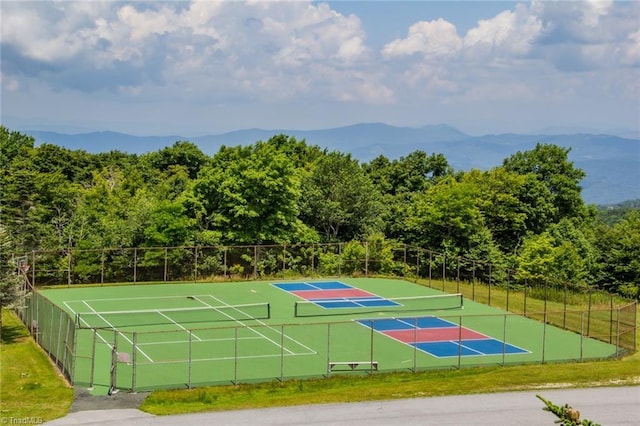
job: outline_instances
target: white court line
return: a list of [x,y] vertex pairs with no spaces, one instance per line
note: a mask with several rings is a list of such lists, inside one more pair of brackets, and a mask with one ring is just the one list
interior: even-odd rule
[[[317,352],[307,346],[283,333],[281,331],[274,328],[268,325],[264,322],[260,320],[255,320],[260,324],[279,334],[283,337],[291,341],[307,350],[312,352],[317,354]],[[232,306],[217,298],[212,295],[208,295],[213,299],[228,306]],[[268,339],[279,347],[281,347],[281,345],[272,341],[272,340]],[[291,354],[295,353],[285,348],[282,348],[286,350]],[[236,320],[236,321],[246,327],[246,325],[241,322]],[[236,308],[239,312],[243,312]]]
[[[181,344],[188,343],[188,340],[175,340],[171,341],[157,341],[142,343],[138,345],[146,345],[144,346],[153,345],[176,344]],[[203,339],[198,340],[203,343],[212,342],[234,341],[237,339],[234,337],[227,338]],[[262,340],[262,337],[239,337],[237,340]]]
[[[239,356],[237,357],[233,356],[227,357],[205,358],[192,359],[191,362],[200,362],[223,361],[227,361],[239,359],[244,359],[267,358],[281,358],[282,354],[274,354],[272,355],[259,355]],[[176,360],[172,361],[160,361],[154,362],[154,365],[165,364],[182,364],[186,362],[183,360]],[[317,355],[314,353],[297,354],[285,354],[283,355],[289,357],[289,356],[310,355]]]
[[[137,300],[142,300],[165,299],[183,299],[187,296],[181,295],[174,295],[170,296],[163,296],[141,297],[136,297],[114,298],[87,299],[70,300],[62,303],[71,302],[80,302],[82,303],[86,301],[92,302],[99,301],[114,301]],[[192,295],[199,297],[205,297],[209,294],[201,294],[199,295]]]
[[[190,331],[179,323],[175,321],[171,318],[160,311],[161,310],[157,310],[154,312],[156,312],[167,319],[180,328],[185,331],[190,332]],[[198,341],[202,341],[201,340],[198,336],[191,332],[191,333]]]
[[[259,332],[248,326],[241,321],[224,312],[219,312],[237,323],[247,328],[258,335],[271,342],[282,349],[286,350],[287,352],[292,353],[291,351],[283,347],[276,342],[269,338],[265,335]],[[196,297],[194,298],[201,303],[211,308],[216,308],[213,306],[208,304],[200,299]],[[227,304],[211,295],[208,295],[217,300],[227,306],[233,306],[228,304]],[[236,308],[234,309],[244,314],[245,313],[240,310]]]
[[[82,302],[90,309],[109,326],[115,330],[117,330],[118,329],[114,326],[108,321],[98,312],[94,309],[85,301]],[[147,354],[135,345],[133,343],[127,336],[123,334],[123,338],[127,341],[134,347],[144,356],[151,362],[154,362]]]

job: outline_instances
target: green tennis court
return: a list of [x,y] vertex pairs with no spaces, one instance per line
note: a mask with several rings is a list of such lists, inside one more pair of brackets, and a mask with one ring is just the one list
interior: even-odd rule
[[402,280],[365,278],[341,278],[328,280],[142,285],[47,289],[32,297],[29,308],[37,319],[38,339],[62,363],[75,384],[93,388],[98,393],[119,389],[132,391],[324,376],[335,374],[373,374],[378,371],[444,369],[480,365],[494,365],[570,361],[616,356],[616,345],[585,337],[581,334],[563,330],[550,325]]

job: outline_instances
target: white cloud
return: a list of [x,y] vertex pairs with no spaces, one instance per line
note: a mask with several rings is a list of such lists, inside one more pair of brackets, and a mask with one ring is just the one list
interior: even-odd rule
[[[148,80],[155,81],[158,90],[167,95],[171,86],[179,86],[193,96],[226,96],[232,89],[245,91],[245,96],[270,98],[297,89],[304,96],[326,96],[333,93],[357,97],[362,95],[359,85],[369,78],[365,72],[353,86],[354,92],[350,95],[352,70],[371,66],[371,53],[365,43],[365,34],[356,15],[343,16],[324,4],[315,5],[309,2],[224,2],[196,1],[189,3],[125,3],[121,2],[101,3],[95,6],[82,2],[51,3],[44,7],[15,5],[3,7],[2,44],[11,48],[29,64],[30,69],[14,69],[15,73],[37,74],[40,67],[55,69],[64,61],[76,63],[75,78],[66,78],[60,74],[46,77],[61,87],[77,88],[77,78],[95,79],[90,90],[102,89],[142,95],[154,87]],[[140,77],[132,79],[116,69],[137,69]],[[291,73],[305,74],[298,84],[291,85]],[[96,69],[110,71],[108,78],[96,79]],[[338,71],[329,75],[315,72],[326,67],[333,67]],[[315,91],[320,86],[340,88],[336,90]],[[37,28],[25,37],[25,27]],[[370,81],[365,84],[375,87],[380,82]]]
[[11,101],[23,97],[25,105],[36,102],[39,92],[51,97],[74,93],[63,99],[99,99],[112,105],[158,105],[157,110],[182,108],[181,115],[205,117],[210,108],[227,115],[227,121],[242,122],[241,108],[269,110],[268,117],[277,117],[279,108],[304,121],[307,105],[330,105],[332,116],[341,118],[375,110],[378,118],[398,110],[417,111],[429,108],[432,113],[445,105],[453,112],[461,105],[466,112],[492,105],[542,104],[550,102],[591,99],[595,106],[603,99],[613,106],[619,98],[628,101],[640,95],[640,2],[614,2],[610,0],[506,2],[502,11],[479,21],[463,34],[453,23],[455,15],[427,20],[418,13],[414,22],[402,24],[378,51],[367,44],[366,26],[356,14],[341,15],[328,4],[302,1],[219,1],[129,2],[121,1],[1,2],[2,94],[11,93]]
[[462,40],[458,35],[454,25],[442,19],[438,19],[433,21],[421,21],[411,26],[409,29],[407,37],[403,39],[397,39],[384,46],[382,54],[387,57],[411,55],[418,53],[431,57],[435,56],[439,57],[455,55],[460,49],[462,45]]
[[477,27],[470,29],[464,37],[465,52],[473,57],[486,57],[522,56],[529,52],[543,28],[542,22],[535,16],[531,14],[526,6],[519,4],[512,10],[507,10],[488,20],[479,21]]

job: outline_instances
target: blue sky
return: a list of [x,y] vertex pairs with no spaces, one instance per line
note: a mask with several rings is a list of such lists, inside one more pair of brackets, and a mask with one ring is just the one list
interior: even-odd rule
[[551,128],[640,131],[640,2],[600,0],[562,1],[278,1],[75,2],[1,1],[1,64],[0,71],[2,124],[13,130],[52,130],[70,132],[109,130],[142,135],[177,135],[189,137],[246,128],[285,129],[318,129],[364,122],[382,122],[403,127],[445,123],[471,134],[530,132]]

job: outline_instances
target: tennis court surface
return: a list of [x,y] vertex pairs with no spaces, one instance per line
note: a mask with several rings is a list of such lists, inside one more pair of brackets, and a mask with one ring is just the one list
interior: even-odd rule
[[357,321],[364,326],[368,327],[386,336],[414,347],[435,357],[481,356],[486,355],[518,354],[527,353],[528,351],[454,323],[437,317],[410,317],[406,318],[399,318],[364,320]]
[[403,280],[364,278],[329,280],[141,285],[48,289],[32,294],[27,308],[38,327],[37,339],[75,384],[93,389],[95,393],[119,390],[131,391],[326,376],[334,374],[372,374],[376,371],[412,371],[527,362],[570,361],[615,356],[616,346],[490,307]]

